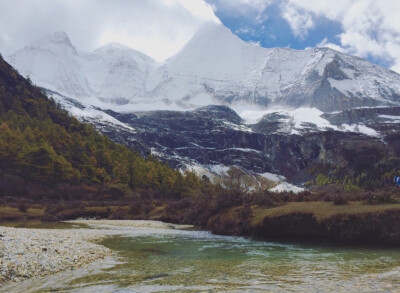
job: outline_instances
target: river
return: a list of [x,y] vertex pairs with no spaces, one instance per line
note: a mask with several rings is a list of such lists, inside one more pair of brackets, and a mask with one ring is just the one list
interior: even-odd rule
[[157,228],[135,228],[103,241],[101,244],[117,252],[116,256],[105,261],[93,264],[87,268],[71,272],[65,272],[48,277],[25,281],[10,288],[12,292],[114,292],[120,293],[131,292],[400,292],[400,249],[379,248],[322,246],[314,244],[284,244],[252,240],[239,237],[227,237],[213,235],[207,232]]

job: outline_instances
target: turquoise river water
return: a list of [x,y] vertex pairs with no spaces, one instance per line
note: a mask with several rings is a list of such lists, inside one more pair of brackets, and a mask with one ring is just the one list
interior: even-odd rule
[[400,292],[400,250],[392,248],[363,248],[353,247],[349,248],[306,244],[297,245],[258,241],[244,238],[215,236],[207,232],[163,229],[138,228],[106,240],[100,243],[117,252],[116,256],[104,261],[96,263],[87,268],[72,272],[67,272],[35,280],[29,280],[10,288],[11,292],[151,292]]

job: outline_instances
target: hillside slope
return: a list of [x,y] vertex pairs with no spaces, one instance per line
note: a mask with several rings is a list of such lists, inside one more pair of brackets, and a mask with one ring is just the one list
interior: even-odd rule
[[[153,158],[145,159],[126,147],[113,142],[99,133],[91,125],[80,122],[43,94],[41,89],[32,85],[30,81],[22,77],[0,57],[0,196],[8,195],[35,196],[79,197],[80,192],[69,192],[65,189],[63,194],[52,191],[73,186],[93,185],[105,189],[108,195],[113,194],[106,188],[114,186],[114,192],[119,196],[132,195],[133,191],[139,189],[161,192],[165,195],[179,196],[186,179],[180,172],[173,170]],[[89,192],[96,195],[96,187]]]

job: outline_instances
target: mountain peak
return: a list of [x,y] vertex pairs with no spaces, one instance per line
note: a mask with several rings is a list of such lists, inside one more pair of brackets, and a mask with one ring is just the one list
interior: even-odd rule
[[369,107],[379,105],[397,105],[400,101],[400,75],[357,58],[328,48],[316,48],[305,50],[295,50],[287,48],[264,48],[250,44],[242,40],[221,24],[207,23],[201,27],[180,52],[161,64],[157,63],[142,53],[123,45],[116,43],[107,44],[90,53],[77,53],[65,32],[58,32],[29,45],[12,56],[11,63],[22,72],[30,75],[37,82],[44,86],[75,96],[91,96],[95,94],[103,102],[125,101],[148,104],[153,101],[168,106],[175,103],[177,107],[190,108],[212,104],[242,105],[246,103],[263,106],[315,107],[328,112],[358,107]]
[[71,43],[69,38],[66,32],[62,31],[60,32],[56,32],[48,36],[47,39],[48,39],[56,43]]
[[122,55],[126,56],[127,55],[131,56],[132,57],[137,58],[137,57],[145,61],[150,62],[154,62],[154,60],[150,57],[141,52],[124,45],[117,42],[113,42],[106,44],[94,50],[94,53],[99,55],[108,56],[120,57]]
[[244,42],[231,32],[231,30],[221,24],[209,22],[199,28],[199,29],[188,43],[188,45],[193,44],[193,43],[197,45],[199,42],[212,44],[217,41],[224,42],[228,41],[229,43],[234,42]]
[[61,45],[66,45],[72,47],[73,47],[69,37],[66,32],[62,31],[58,32],[56,32],[48,35],[40,39],[33,43],[36,44],[49,43]]
[[27,46],[28,47],[32,49],[38,48],[52,51],[54,53],[58,53],[78,55],[78,53],[76,49],[71,42],[69,37],[66,32],[62,31],[60,32],[56,32],[46,36],[38,40]]
[[223,71],[225,75],[229,75],[231,72],[235,72],[240,66],[244,47],[251,46],[237,37],[227,28],[221,24],[213,23],[207,23],[198,30],[189,42],[185,45],[183,49],[170,59],[171,67],[171,71],[181,71],[190,74],[189,72],[199,71],[206,74],[210,74],[213,72],[219,72]]

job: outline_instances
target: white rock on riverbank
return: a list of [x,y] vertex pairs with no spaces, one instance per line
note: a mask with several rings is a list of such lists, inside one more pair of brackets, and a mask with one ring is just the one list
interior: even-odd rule
[[112,251],[103,246],[92,243],[104,239],[106,236],[87,230],[78,230],[32,229],[0,227],[0,286],[9,281],[13,281],[17,282],[29,278],[37,276],[42,276],[62,271],[74,269],[78,268],[95,260],[100,259],[112,254]]

